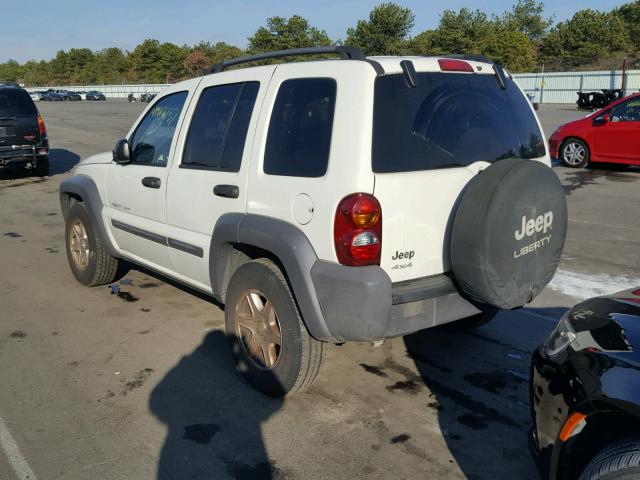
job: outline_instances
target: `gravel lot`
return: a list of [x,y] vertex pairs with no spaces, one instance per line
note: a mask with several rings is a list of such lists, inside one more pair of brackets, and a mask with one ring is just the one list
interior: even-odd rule
[[[467,335],[436,329],[389,341],[377,349],[365,343],[331,347],[317,383],[307,392],[282,401],[267,398],[253,391],[234,371],[223,335],[223,310],[215,302],[155,274],[133,268],[123,279],[121,289],[131,294],[128,302],[110,293],[109,287],[85,288],[75,282],[66,264],[63,223],[58,201],[58,186],[82,156],[111,149],[114,141],[123,135],[145,105],[111,101],[39,104],[52,145],[52,175],[46,179],[0,176],[0,411],[0,445],[7,455],[0,454],[0,478],[79,479],[178,479],[271,478],[306,479],[348,478],[533,479],[537,475],[525,441],[530,424],[527,382],[529,353],[553,326],[553,320],[580,298],[640,283],[640,169],[600,166],[581,171],[554,167],[567,191],[570,216],[568,244],[558,277],[529,308],[501,314],[493,323]],[[543,106],[539,113],[547,135],[561,123],[584,115],[567,106]]]

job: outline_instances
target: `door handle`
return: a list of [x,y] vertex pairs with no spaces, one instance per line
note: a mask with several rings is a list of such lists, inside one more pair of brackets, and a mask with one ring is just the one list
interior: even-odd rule
[[161,185],[161,179],[156,177],[144,177],[141,182],[143,186],[150,188],[159,189]]
[[214,195],[227,198],[239,198],[239,187],[235,185],[227,185],[221,184],[215,186],[213,190]]

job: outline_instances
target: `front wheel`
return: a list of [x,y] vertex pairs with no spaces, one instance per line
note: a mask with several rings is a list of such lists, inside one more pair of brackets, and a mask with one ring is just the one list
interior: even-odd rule
[[110,283],[116,279],[121,261],[109,255],[104,247],[102,240],[96,232],[84,203],[76,202],[71,207],[66,221],[65,238],[67,255],[70,268],[75,278],[81,283],[87,286],[96,286]]
[[270,396],[278,397],[307,388],[315,380],[322,360],[324,344],[311,337],[303,323],[295,301],[284,275],[274,263],[266,259],[258,259],[246,263],[239,267],[232,277],[226,294],[225,311],[225,322],[228,341],[238,369],[255,388]]
[[589,164],[590,156],[589,148],[585,142],[579,139],[571,138],[564,142],[561,148],[561,159],[566,166],[573,168],[584,168]]
[[597,455],[587,466],[584,472],[580,475],[579,480],[632,480],[640,478],[640,439],[636,438],[631,438],[616,443],[605,449]]

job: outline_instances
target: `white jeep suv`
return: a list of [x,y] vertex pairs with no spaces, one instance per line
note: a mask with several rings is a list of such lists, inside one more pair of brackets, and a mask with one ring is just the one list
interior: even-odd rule
[[[225,318],[231,349],[240,370],[256,388],[270,395],[282,395],[311,385],[319,369],[325,342],[380,340],[455,321],[473,325],[488,319],[499,309],[515,309],[531,301],[554,275],[564,244],[567,220],[564,192],[550,165],[543,133],[531,105],[507,72],[483,57],[367,57],[350,46],[281,51],[232,60],[214,66],[209,74],[173,85],[156,97],[113,151],[85,158],[60,188],[70,267],[77,280],[89,287],[114,281],[121,260],[135,262],[209,294],[225,304]],[[228,66],[285,56],[333,53],[337,58],[226,70]]]

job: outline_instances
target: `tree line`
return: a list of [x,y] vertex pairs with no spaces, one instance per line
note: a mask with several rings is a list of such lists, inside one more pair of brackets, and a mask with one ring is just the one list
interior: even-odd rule
[[629,58],[632,67],[640,63],[640,0],[635,1],[606,12],[587,9],[578,11],[570,19],[557,23],[550,17],[544,17],[544,3],[536,0],[518,0],[512,9],[500,15],[490,15],[478,9],[444,10],[437,27],[411,36],[415,23],[415,14],[409,9],[393,3],[383,3],[373,8],[367,19],[360,20],[347,31],[344,39],[331,39],[324,30],[311,25],[308,20],[298,15],[289,18],[272,17],[251,36],[245,49],[222,42],[216,43],[204,42],[194,45],[178,45],[153,39],[145,40],[130,52],[114,47],[93,51],[87,48],[60,50],[53,59],[20,63],[12,59],[0,65],[0,80],[20,82],[30,86],[73,84],[168,83],[199,75],[214,63],[241,55],[290,48],[347,44],[361,48],[367,55],[407,55],[482,54],[504,65],[512,72],[536,71],[544,64],[548,71],[620,68],[623,58]]

